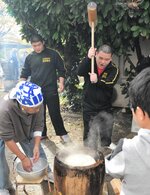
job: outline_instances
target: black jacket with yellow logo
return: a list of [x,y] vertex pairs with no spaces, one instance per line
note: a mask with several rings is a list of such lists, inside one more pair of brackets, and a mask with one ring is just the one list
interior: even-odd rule
[[28,55],[25,61],[25,63],[21,73],[21,78],[25,78],[27,79],[30,75],[31,77],[31,82],[32,82],[42,87],[42,91],[45,93],[53,94],[57,92],[57,77],[65,77],[65,71],[63,61],[59,54],[54,50],[47,48],[45,48],[41,53],[37,53],[33,51],[32,53]]
[[[84,77],[83,97],[83,110],[89,111],[93,111],[98,112],[102,110],[109,109],[111,106],[111,101],[113,93],[113,87],[117,80],[119,72],[118,68],[112,62],[108,65],[100,76],[98,76],[98,82],[96,83],[91,83],[90,79],[89,72],[91,72],[91,61],[88,57],[86,58],[85,58],[79,66],[78,71],[78,75]],[[95,60],[95,73],[98,75],[97,65]]]

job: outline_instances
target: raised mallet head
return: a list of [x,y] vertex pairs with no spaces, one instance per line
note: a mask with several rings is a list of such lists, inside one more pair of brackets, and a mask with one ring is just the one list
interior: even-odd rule
[[97,22],[97,4],[94,2],[90,2],[90,4],[89,2],[87,6],[88,16],[89,26],[92,27],[92,21],[94,24],[94,28],[96,26]]

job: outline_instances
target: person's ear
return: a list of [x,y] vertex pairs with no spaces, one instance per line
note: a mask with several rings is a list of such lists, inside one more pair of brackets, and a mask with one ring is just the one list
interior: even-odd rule
[[143,111],[140,107],[137,107],[136,109],[136,113],[135,113],[137,118],[139,119],[137,120],[143,121],[145,117],[145,115]]

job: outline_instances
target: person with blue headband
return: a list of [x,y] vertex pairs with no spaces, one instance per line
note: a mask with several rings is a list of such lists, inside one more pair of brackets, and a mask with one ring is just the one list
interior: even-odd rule
[[[9,168],[6,160],[5,153],[5,143],[9,149],[21,160],[24,170],[30,172],[33,165],[30,158],[32,157],[34,162],[38,161],[39,157],[47,159],[44,151],[40,144],[42,133],[44,123],[43,106],[43,96],[41,90],[39,86],[30,82],[24,81],[20,81],[16,86],[9,94],[5,96],[1,99],[0,114],[0,173],[0,194],[9,194],[9,187],[10,183],[9,178]],[[22,152],[16,143],[18,142],[20,144],[24,152]],[[53,177],[52,173],[50,168],[48,168],[49,176]]]

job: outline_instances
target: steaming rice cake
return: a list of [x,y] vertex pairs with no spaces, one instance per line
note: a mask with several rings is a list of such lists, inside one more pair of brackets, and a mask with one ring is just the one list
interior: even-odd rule
[[71,155],[70,155],[67,157],[66,158],[64,161],[64,163],[70,166],[88,166],[93,164],[96,163],[95,159],[89,155],[83,154],[73,154]]

